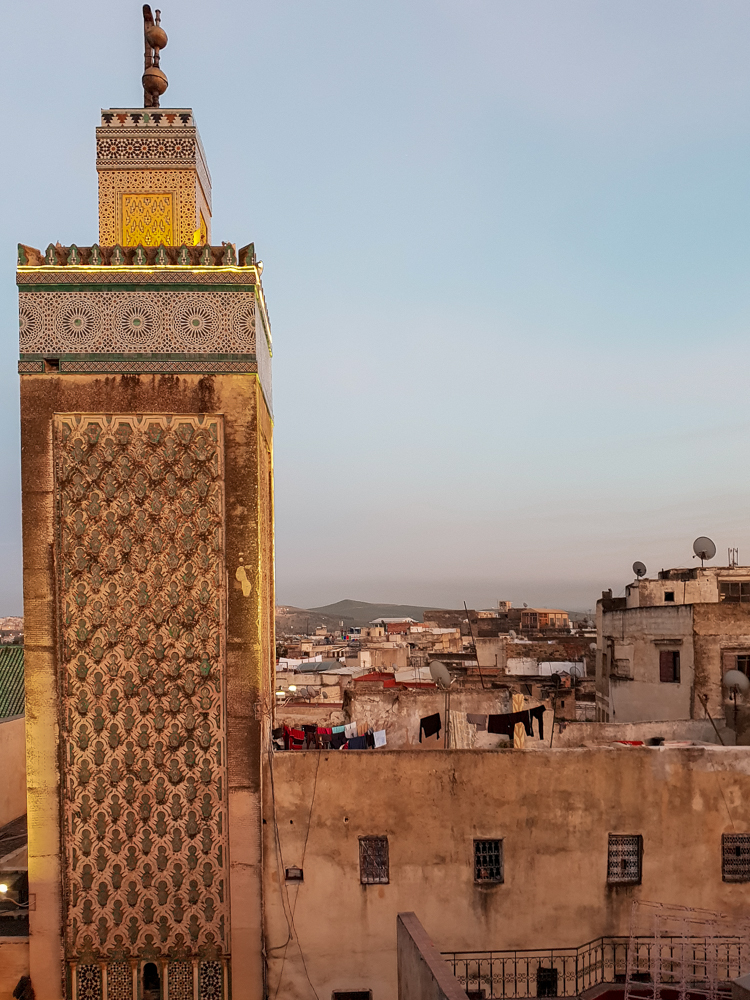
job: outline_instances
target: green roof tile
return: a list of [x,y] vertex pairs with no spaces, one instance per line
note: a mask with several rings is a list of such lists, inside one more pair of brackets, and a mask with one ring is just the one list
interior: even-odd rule
[[24,664],[24,646],[6,645],[0,647],[0,719],[16,716],[23,715],[25,711]]

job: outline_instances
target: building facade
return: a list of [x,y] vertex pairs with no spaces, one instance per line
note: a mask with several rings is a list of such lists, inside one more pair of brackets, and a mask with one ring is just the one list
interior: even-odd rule
[[230,995],[257,996],[262,993],[260,805],[262,735],[273,701],[274,643],[272,429],[269,323],[254,246],[211,245],[211,179],[190,109],[116,109],[103,112],[97,134],[100,242],[89,247],[51,245],[44,251],[19,245],[20,355],[30,911],[30,974],[38,1000],[128,1000],[157,992],[174,1000],[222,1000]]
[[597,603],[597,714],[600,721],[632,722],[706,718],[707,710],[721,728],[727,723],[739,742],[744,742],[750,723],[750,708],[742,695],[738,700],[722,686],[723,675],[732,668],[750,675],[750,567],[698,567],[660,571],[657,579],[639,579],[627,587],[623,598],[615,598],[607,591]]

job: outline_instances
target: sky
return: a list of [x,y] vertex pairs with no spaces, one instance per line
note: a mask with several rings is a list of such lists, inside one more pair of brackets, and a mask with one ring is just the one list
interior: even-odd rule
[[[170,37],[161,62],[171,84],[161,106],[193,107],[213,177],[213,242],[256,243],[274,336],[274,379],[277,601],[306,608],[341,600],[488,607],[499,599],[588,611],[606,587],[621,594],[637,558],[654,574],[664,566],[692,566],[692,540],[712,536],[723,564],[729,545],[750,565],[750,407],[746,407],[750,368],[750,5],[744,0],[384,0],[377,4],[323,0],[162,1],[162,23]],[[101,107],[141,107],[142,21],[138,2],[28,0],[2,6],[8,44],[0,70],[5,137],[0,224],[0,509],[0,614],[22,614],[22,583],[15,245],[90,244],[98,239],[94,134]]]

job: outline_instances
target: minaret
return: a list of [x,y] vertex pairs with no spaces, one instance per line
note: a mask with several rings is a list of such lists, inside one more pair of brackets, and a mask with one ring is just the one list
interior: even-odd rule
[[193,1000],[262,996],[260,831],[261,753],[272,710],[274,658],[273,512],[270,330],[254,246],[212,245],[210,176],[191,110],[158,108],[167,83],[158,61],[167,35],[145,6],[145,108],[103,110],[97,134],[100,240],[89,247],[51,245],[44,251],[19,245],[20,354],[30,910],[30,973],[37,1000]]

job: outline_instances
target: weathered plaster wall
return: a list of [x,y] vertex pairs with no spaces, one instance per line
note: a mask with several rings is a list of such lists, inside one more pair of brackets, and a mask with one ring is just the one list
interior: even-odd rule
[[[750,830],[750,749],[721,747],[680,749],[587,749],[538,752],[375,751],[279,753],[273,758],[275,802],[266,785],[264,840],[264,904],[270,992],[291,1000],[307,1000],[310,991],[300,957],[320,998],[338,989],[372,989],[374,1000],[396,996],[396,914],[413,909],[441,951],[575,946],[602,935],[627,934],[633,898],[745,914],[748,886],[721,881],[721,834]],[[612,887],[606,881],[608,833],[642,834],[644,845],[642,886]],[[383,834],[389,837],[390,884],[362,886],[359,881],[358,837]],[[503,838],[506,882],[488,887],[473,881],[473,838]],[[285,885],[282,867],[302,866],[304,882]],[[288,941],[292,913],[295,932]],[[279,843],[274,836],[274,807]]]
[[[558,747],[577,747],[592,743],[607,743],[619,740],[629,741],[634,740],[644,741],[653,737],[661,737],[666,740],[691,740],[715,744],[719,744],[719,740],[710,720],[705,719],[630,723],[607,723],[585,722],[570,723],[560,732],[555,732],[554,745]],[[718,720],[718,729],[722,729],[722,720]]]
[[[666,607],[645,607],[605,612],[602,617],[600,643],[608,644],[611,650],[610,662],[622,661],[622,668],[628,670],[629,677],[609,676],[609,710],[611,723],[691,719],[694,668],[693,647],[693,606],[678,605]],[[680,683],[662,683],[659,678],[659,653],[665,649],[680,650]]]
[[[722,653],[726,650],[745,649],[750,656],[750,604],[698,604],[694,608],[695,681],[696,689],[708,699],[709,711],[716,716],[724,717],[725,708],[729,707],[727,692],[721,687],[724,668]],[[740,699],[742,708],[746,708],[747,697]],[[732,711],[727,717],[731,724]]]
[[11,1000],[15,988],[21,976],[29,974],[29,938],[0,938],[0,999],[5,1000]]
[[25,722],[25,718],[21,716],[16,718],[0,720],[0,760],[3,766],[3,777],[0,783],[0,827],[25,814],[27,809],[26,800]]
[[[100,376],[47,374],[22,376],[21,393],[25,646],[30,891],[36,895],[37,907],[31,913],[30,964],[37,1000],[59,1000],[63,950],[61,934],[62,915],[58,757],[59,751],[56,661],[58,638],[55,619],[54,494],[51,423],[54,412],[163,413],[222,413],[225,421],[225,483],[227,592],[227,778],[229,798],[231,933],[235,997],[259,995],[262,990],[260,817],[262,718],[272,712],[273,638],[273,574],[271,422],[255,375],[120,375]],[[246,569],[245,587],[235,574],[241,563]]]

